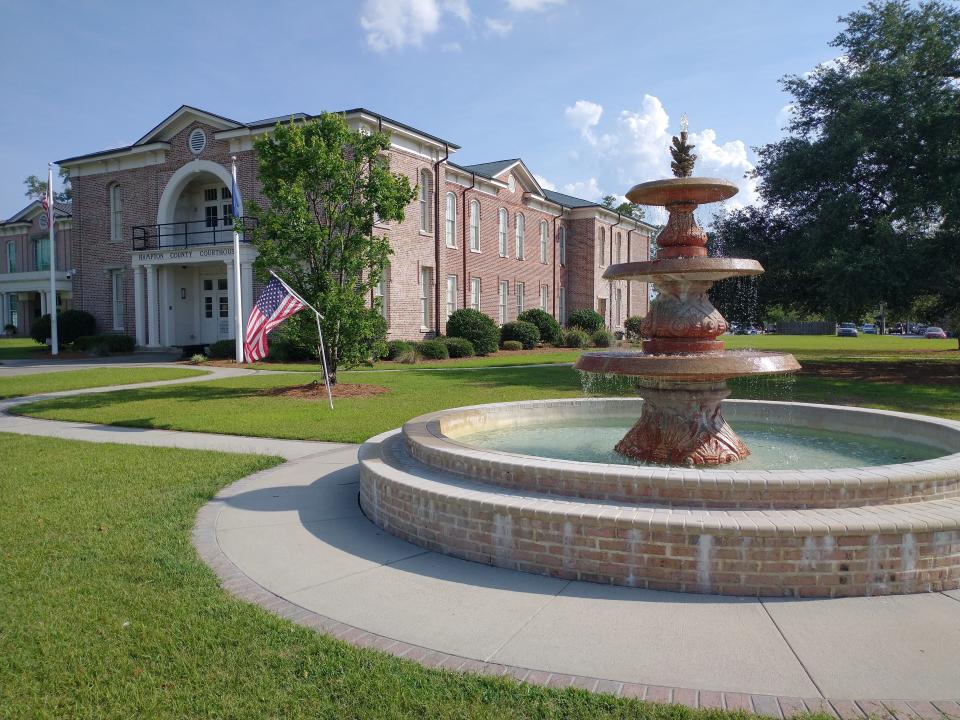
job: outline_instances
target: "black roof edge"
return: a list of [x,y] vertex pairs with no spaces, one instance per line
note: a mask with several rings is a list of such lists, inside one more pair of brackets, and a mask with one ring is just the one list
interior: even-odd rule
[[[55,161],[55,164],[61,165],[75,161],[87,159],[110,154],[132,150],[138,147],[146,147],[143,145],[138,146],[134,144],[126,146],[99,151],[71,157]],[[170,145],[164,141],[163,141],[157,141],[161,144]]]

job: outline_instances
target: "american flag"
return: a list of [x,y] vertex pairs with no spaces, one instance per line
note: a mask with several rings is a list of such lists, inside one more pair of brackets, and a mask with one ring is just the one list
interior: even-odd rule
[[305,307],[304,303],[294,296],[284,284],[274,277],[259,297],[248,319],[245,340],[245,353],[248,361],[255,362],[266,356],[268,347],[267,336],[272,329]]

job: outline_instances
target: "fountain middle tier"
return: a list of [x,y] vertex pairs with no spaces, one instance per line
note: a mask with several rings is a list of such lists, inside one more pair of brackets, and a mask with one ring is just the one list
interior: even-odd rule
[[720,351],[689,354],[656,354],[643,351],[600,351],[583,353],[575,364],[574,368],[588,373],[621,375],[677,382],[718,382],[737,377],[791,373],[800,370],[800,365],[791,354],[749,350]]

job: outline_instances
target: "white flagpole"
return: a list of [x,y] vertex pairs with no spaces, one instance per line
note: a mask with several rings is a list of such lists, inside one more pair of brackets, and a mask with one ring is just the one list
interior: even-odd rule
[[324,380],[328,395],[329,406],[333,410],[332,390],[329,382],[329,378],[321,327],[320,322],[323,316],[311,304],[306,301],[281,278],[273,271],[269,269],[269,274],[275,278],[298,300],[315,313],[319,339]]
[[59,350],[57,312],[56,275],[56,257],[54,221],[55,217],[53,201],[53,178],[52,163],[48,163],[48,180],[47,197],[48,207],[47,211],[49,228],[49,248],[50,260],[49,264],[50,276],[50,298],[48,304],[51,320],[51,354],[57,357]]
[[[244,334],[243,329],[244,325],[242,295],[239,234],[236,228],[236,218],[233,222],[234,272],[234,284],[235,290],[234,294],[235,338],[235,352],[236,362],[242,364],[244,360]],[[236,170],[236,160],[235,155],[232,159],[232,166],[231,170],[233,182],[232,192],[236,193],[238,189]],[[236,198],[231,201],[236,207]]]

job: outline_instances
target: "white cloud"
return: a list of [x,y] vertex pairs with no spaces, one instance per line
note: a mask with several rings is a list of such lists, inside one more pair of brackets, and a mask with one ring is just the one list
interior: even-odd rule
[[[581,99],[563,111],[567,122],[580,133],[581,143],[571,150],[570,157],[579,177],[590,174],[590,180],[574,182],[564,186],[564,192],[596,201],[604,194],[621,194],[637,183],[671,176],[669,149],[673,132],[678,130],[659,98],[645,94],[639,108],[623,110],[610,121],[604,121],[604,109],[599,103]],[[722,177],[736,183],[741,192],[727,203],[727,207],[740,207],[757,201],[756,180],[745,176],[753,167],[746,144],[738,139],[718,141],[718,132],[710,127],[691,133],[690,141],[697,146],[694,151],[698,156],[695,173],[700,176]],[[656,211],[647,213],[654,220],[657,216]],[[703,212],[708,214],[712,211],[709,205]]]
[[795,107],[794,103],[790,102],[783,106],[778,112],[776,116],[776,121],[778,129],[782,130],[790,123],[793,118]]
[[513,25],[511,21],[495,18],[488,18],[485,19],[485,24],[489,31],[498,36],[504,37],[512,31]]
[[565,108],[564,113],[568,123],[580,131],[581,136],[592,145],[596,145],[597,141],[592,129],[598,125],[603,113],[603,107],[596,103],[585,100],[577,100],[574,105]]
[[597,179],[592,177],[585,181],[580,181],[563,185],[563,192],[569,195],[583,199],[593,201],[598,201],[602,199],[603,194],[598,185]]
[[510,10],[518,12],[529,11],[534,11],[538,12],[543,11],[553,6],[560,6],[565,4],[566,0],[506,0],[508,6]]
[[537,175],[535,173],[534,177],[542,189],[554,191],[556,190],[556,185],[543,176]]
[[366,41],[369,47],[378,52],[403,48],[407,46],[420,46],[426,37],[435,33],[440,29],[441,19],[444,14],[450,14],[467,24],[471,21],[471,13],[467,0],[366,0],[360,18],[360,24],[366,34]]

